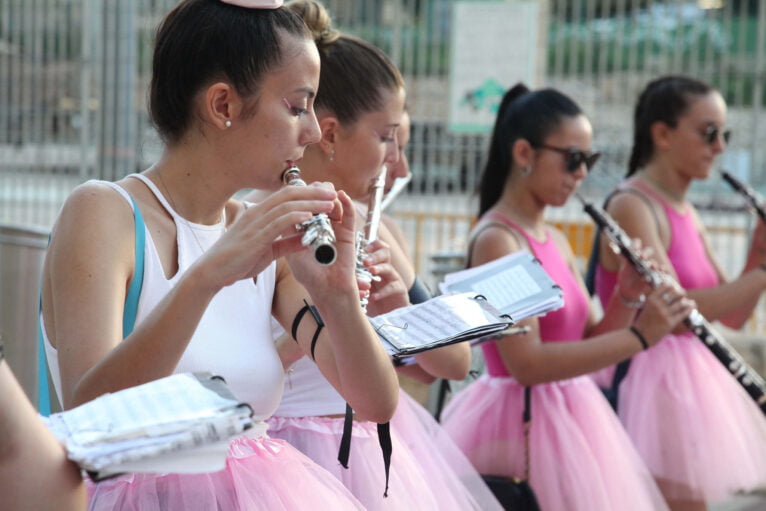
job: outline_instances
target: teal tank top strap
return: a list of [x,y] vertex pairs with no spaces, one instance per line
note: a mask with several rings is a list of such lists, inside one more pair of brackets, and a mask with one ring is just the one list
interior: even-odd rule
[[[42,282],[40,286],[38,313],[38,370],[38,404],[37,402],[38,413],[46,417],[50,415],[51,411],[50,394],[47,373],[47,362],[45,352],[45,347],[41,328],[42,320],[41,312],[42,306]],[[50,244],[51,236],[49,233],[48,241],[48,245]]]
[[135,325],[138,304],[143,281],[144,270],[145,224],[141,212],[133,198],[131,197],[134,209],[135,225],[135,262],[134,275],[128,290],[123,315],[123,339],[127,337],[133,330]]
[[[138,304],[142,287],[144,271],[145,235],[145,222],[138,206],[134,199],[130,197],[133,207],[135,223],[135,263],[134,274],[127,293],[123,316],[123,339],[133,331],[135,324]],[[42,328],[38,326],[38,412],[42,415],[48,417],[51,412],[50,394],[48,382],[47,363]],[[40,314],[42,305],[40,295],[39,312]]]

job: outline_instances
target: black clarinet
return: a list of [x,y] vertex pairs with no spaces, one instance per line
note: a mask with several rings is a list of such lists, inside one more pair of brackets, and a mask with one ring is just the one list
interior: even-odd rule
[[[685,319],[684,323],[741,385],[754,401],[764,414],[766,414],[766,381],[752,368],[743,359],[721,334],[717,332],[698,310],[694,309]],[[653,289],[665,282],[673,282],[673,278],[669,275],[654,268],[633,246],[630,238],[619,226],[610,215],[601,208],[589,202],[577,194],[578,199],[583,203],[585,212],[591,217],[610,241],[610,245],[618,250],[647,282]]]
[[723,178],[733,189],[739,193],[746,199],[748,203],[758,215],[762,221],[766,222],[766,209],[764,209],[764,200],[754,189],[725,170],[721,170],[721,174]]

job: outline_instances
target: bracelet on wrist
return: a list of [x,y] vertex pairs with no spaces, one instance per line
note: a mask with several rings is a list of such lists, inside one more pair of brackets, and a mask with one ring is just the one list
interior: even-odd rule
[[643,350],[645,350],[649,348],[649,344],[645,338],[638,329],[634,326],[630,326],[629,331],[637,338],[641,345]]
[[635,309],[639,309],[643,307],[645,303],[646,299],[645,295],[641,294],[638,298],[634,300],[630,300],[626,298],[622,295],[618,293],[620,299],[623,305],[628,308]]

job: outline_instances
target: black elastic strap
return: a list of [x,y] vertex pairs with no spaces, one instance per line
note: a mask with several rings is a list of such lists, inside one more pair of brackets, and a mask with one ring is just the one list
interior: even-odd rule
[[390,421],[382,424],[377,424],[378,437],[383,456],[385,472],[385,488],[383,496],[388,497],[389,480],[392,451],[392,443],[390,431]]
[[412,285],[408,291],[408,295],[410,303],[414,305],[417,304],[422,303],[432,298],[433,294],[427,286],[416,276],[414,281]]
[[524,403],[523,418],[523,422],[529,422],[531,419],[531,387],[527,386],[524,389]]
[[449,379],[441,379],[439,386],[436,407],[434,414],[435,420],[440,423],[440,419],[446,400],[447,396],[451,391],[451,387]]
[[[318,338],[321,331],[324,326],[324,324],[323,323],[319,323],[315,332],[312,338],[310,349],[312,359],[315,360],[315,349]],[[321,322],[321,317],[320,320]]]
[[338,460],[344,468],[348,469],[348,464],[350,453],[351,442],[353,422],[353,411],[350,405],[346,404],[346,408],[344,420],[344,424],[338,456]]
[[608,390],[607,398],[615,412],[618,410],[619,390],[620,385],[627,375],[630,366],[631,360],[629,357],[628,359],[624,360],[616,365],[610,388]]
[[317,328],[312,338],[310,349],[312,359],[315,359],[315,349],[317,341],[322,329],[325,325],[317,309],[313,305],[309,305],[304,298],[304,305],[295,316],[292,326],[291,331],[293,339],[297,342],[297,334],[298,328],[303,317],[307,311],[311,313],[317,325]]
[[643,335],[635,326],[631,325],[628,330],[637,338],[641,345],[643,350],[647,350],[649,347],[649,345],[647,341]]

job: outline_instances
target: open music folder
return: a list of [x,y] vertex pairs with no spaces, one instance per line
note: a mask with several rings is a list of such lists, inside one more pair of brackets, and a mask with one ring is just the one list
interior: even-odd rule
[[96,481],[125,472],[158,473],[162,472],[191,473],[213,472],[224,468],[230,438],[253,426],[251,407],[235,398],[222,378],[208,373],[181,373],[117,392],[107,394],[67,411],[52,415],[45,421],[52,432],[66,448],[68,458],[76,463]]
[[469,292],[482,295],[503,314],[510,316],[514,323],[533,316],[540,316],[564,306],[564,300],[562,290],[549,276],[535,257],[527,251],[523,250],[505,256],[485,264],[446,275],[439,288],[445,294]]
[[389,354],[396,358],[401,358],[454,343],[472,340],[500,332],[513,324],[511,318],[502,314],[482,296],[471,292],[438,296],[419,304],[400,308],[369,319]]
[[468,341],[474,344],[494,338],[515,325],[519,321],[534,316],[539,316],[562,307],[564,302],[562,290],[548,275],[534,256],[526,251],[520,251],[480,266],[446,275],[445,280],[439,287],[443,294],[420,304],[404,307],[370,319],[389,354],[399,363],[409,363],[411,355],[458,342]]

